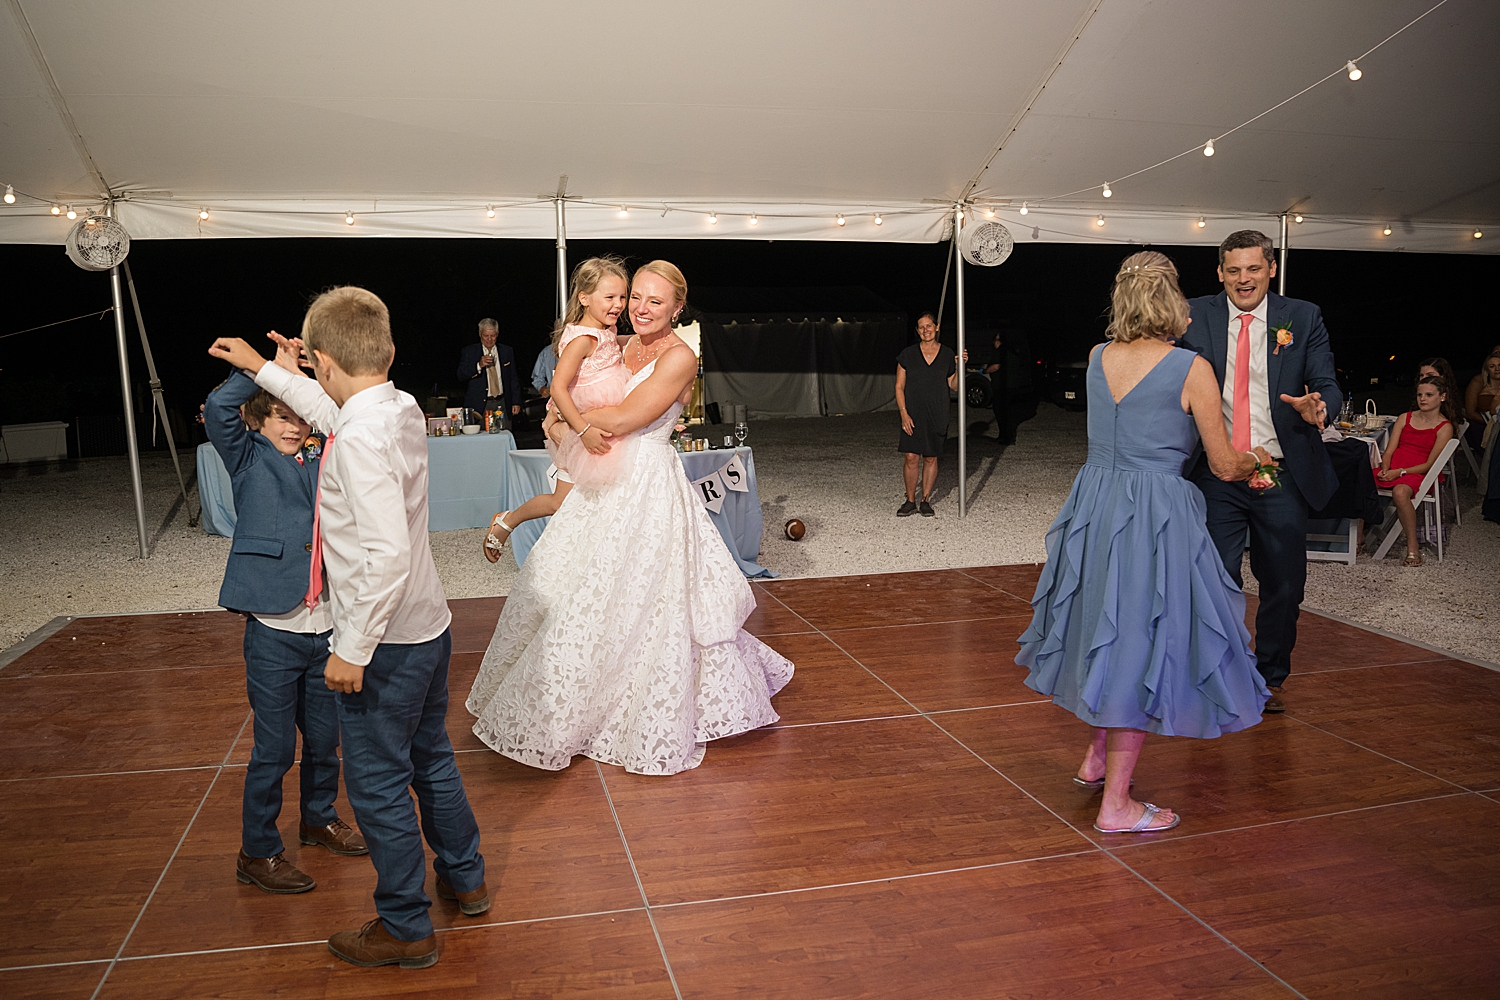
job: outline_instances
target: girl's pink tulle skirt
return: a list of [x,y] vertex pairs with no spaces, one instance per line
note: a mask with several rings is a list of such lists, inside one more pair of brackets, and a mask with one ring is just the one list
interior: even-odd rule
[[[575,487],[598,489],[618,481],[626,470],[630,449],[626,438],[612,439],[610,451],[602,455],[592,454],[584,447],[578,434],[565,429],[562,443],[555,446],[549,438],[545,446],[553,463],[572,477]],[[588,410],[619,405],[625,397],[629,374],[623,365],[617,365],[608,376],[592,383],[576,385],[570,389],[570,395],[575,406],[587,421]]]

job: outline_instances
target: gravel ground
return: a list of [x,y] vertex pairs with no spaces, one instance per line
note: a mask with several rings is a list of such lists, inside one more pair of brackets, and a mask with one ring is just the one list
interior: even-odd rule
[[[1043,405],[1037,417],[1021,426],[1016,444],[1002,450],[996,441],[970,435],[967,518],[958,518],[956,439],[940,464],[934,518],[893,516],[903,497],[895,413],[754,423],[751,434],[767,528],[760,562],[785,577],[829,576],[1041,561],[1043,537],[1087,452],[1085,416]],[[94,459],[44,467],[0,468],[0,573],[7,582],[0,594],[0,649],[60,615],[179,610],[214,606],[230,541],[188,526],[186,513],[173,503],[177,485],[166,453],[143,455],[147,518],[154,545],[152,559],[139,561],[125,459]],[[1395,557],[1376,564],[1363,556],[1357,565],[1310,563],[1305,605],[1474,658],[1500,662],[1500,631],[1494,624],[1500,602],[1500,525],[1481,520],[1472,484],[1464,484],[1463,525],[1455,528],[1442,565],[1431,555],[1422,569],[1403,569]],[[492,567],[480,555],[481,529],[432,533],[433,552],[450,598],[507,594],[517,571],[508,556]],[[800,542],[787,541],[780,528],[792,516],[804,521],[808,535]]]

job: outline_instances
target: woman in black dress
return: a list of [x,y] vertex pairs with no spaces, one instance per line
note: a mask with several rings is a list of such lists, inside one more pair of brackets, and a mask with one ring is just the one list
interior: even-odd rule
[[[920,342],[906,348],[897,358],[895,397],[902,418],[897,450],[903,453],[906,500],[897,511],[897,516],[904,517],[919,512],[924,516],[935,516],[930,500],[937,474],[937,462],[945,444],[949,413],[949,389],[957,389],[957,364],[955,352],[937,341],[939,327],[932,313],[923,313],[918,319],[916,330]],[[922,500],[916,499],[920,473]]]

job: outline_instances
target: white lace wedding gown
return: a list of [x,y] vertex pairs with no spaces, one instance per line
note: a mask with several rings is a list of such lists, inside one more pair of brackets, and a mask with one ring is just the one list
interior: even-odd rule
[[[706,742],[755,729],[779,720],[769,700],[792,679],[794,665],[740,628],[757,603],[751,589],[689,485],[669,438],[682,406],[677,404],[623,445],[636,448],[627,476],[598,490],[573,489],[530,553],[506,602],[465,706],[477,719],[472,731],[495,751],[532,767],[563,769],[579,754],[641,774],[670,775],[698,765]],[[655,361],[630,379],[627,392],[648,377]]]

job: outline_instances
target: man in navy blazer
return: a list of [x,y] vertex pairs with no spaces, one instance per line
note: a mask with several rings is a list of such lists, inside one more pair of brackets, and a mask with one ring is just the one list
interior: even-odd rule
[[339,819],[335,809],[339,772],[339,727],[335,695],[323,682],[332,623],[325,603],[311,610],[303,602],[310,588],[311,550],[322,440],[311,436],[309,426],[237,369],[205,400],[204,429],[231,477],[237,520],[218,603],[246,617],[244,648],[247,693],[254,713],[253,748],[245,779],[242,809],[242,842],[236,865],[236,879],[274,894],[301,893],[315,888],[314,880],[285,860],[277,821],[281,810],[283,778],[297,758],[297,732],[302,731],[299,840],[303,845],[320,844],[343,856],[368,854],[362,835]]
[[467,345],[461,352],[456,376],[466,384],[464,407],[481,411],[487,397],[503,397],[510,416],[520,413],[521,396],[514,353],[508,345],[498,343],[498,322],[491,317],[479,322],[479,343]]
[[1259,445],[1279,460],[1281,487],[1258,493],[1242,482],[1224,483],[1211,474],[1202,455],[1188,472],[1207,500],[1207,526],[1227,571],[1237,584],[1242,584],[1241,564],[1248,530],[1251,568],[1260,586],[1256,626],[1257,665],[1273,695],[1264,711],[1283,712],[1282,687],[1289,673],[1306,576],[1306,539],[1308,511],[1326,506],[1338,483],[1320,435],[1328,410],[1342,406],[1334,359],[1318,306],[1268,292],[1276,267],[1272,240],[1255,230],[1232,233],[1220,246],[1218,275],[1225,291],[1189,300],[1191,323],[1179,346],[1196,351],[1212,363],[1222,389],[1224,415],[1236,450],[1247,451]]

